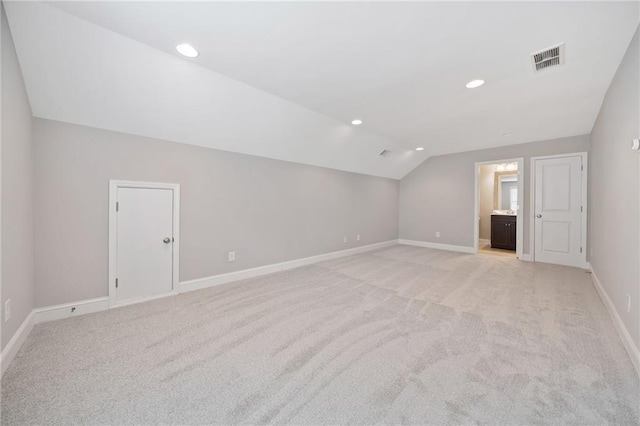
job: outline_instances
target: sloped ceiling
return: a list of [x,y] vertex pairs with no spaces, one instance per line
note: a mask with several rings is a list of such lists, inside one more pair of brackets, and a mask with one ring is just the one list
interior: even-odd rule
[[[391,178],[401,178],[428,156],[589,133],[611,79],[638,24],[638,2],[507,3],[285,2],[5,2],[34,116],[220,149]],[[566,64],[534,75],[528,54],[560,42],[566,45]],[[175,52],[175,44],[188,41],[202,52],[196,59],[185,59]],[[488,81],[483,87],[469,91],[464,84],[477,77]],[[349,124],[356,117],[365,121],[359,128]],[[384,149],[392,151],[387,157],[377,155]]]

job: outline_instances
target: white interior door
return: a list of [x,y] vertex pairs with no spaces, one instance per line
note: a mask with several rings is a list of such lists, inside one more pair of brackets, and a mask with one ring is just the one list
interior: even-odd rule
[[534,239],[535,253],[535,261],[579,267],[584,267],[582,232],[582,210],[583,206],[582,193],[582,155],[575,156],[535,160],[535,185],[534,218],[535,235]]
[[174,191],[170,189],[128,188],[118,187],[117,194],[116,233],[117,237],[116,272],[117,283],[116,290],[116,303],[148,297],[169,292],[173,289],[173,213]]

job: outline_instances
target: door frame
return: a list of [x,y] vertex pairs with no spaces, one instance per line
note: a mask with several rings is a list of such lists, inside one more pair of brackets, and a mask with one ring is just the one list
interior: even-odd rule
[[475,198],[474,201],[474,241],[473,252],[478,255],[479,229],[479,180],[480,166],[503,163],[511,163],[516,162],[518,166],[517,174],[518,178],[518,205],[516,231],[517,235],[516,248],[516,258],[523,261],[524,234],[523,236],[524,224],[523,225],[524,209],[524,157],[517,157],[515,158],[503,159],[475,162],[474,187]]
[[[179,259],[180,237],[180,184],[116,180],[109,180],[109,238],[108,242],[109,248],[108,286],[109,308],[132,304],[176,294],[179,282]],[[158,189],[167,189],[173,191],[173,235],[172,272],[172,290],[171,292],[140,299],[118,303],[117,298],[115,283],[117,272],[117,210],[116,212],[117,193],[119,188]]]
[[561,158],[578,156],[582,157],[582,179],[581,186],[582,198],[581,233],[582,249],[581,258],[582,268],[588,268],[587,260],[588,240],[587,226],[588,210],[588,152],[575,152],[571,153],[561,154],[531,157],[530,162],[531,171],[530,176],[530,206],[529,217],[530,235],[529,248],[531,257],[531,261],[535,262],[535,186],[536,180],[535,161],[540,160]]

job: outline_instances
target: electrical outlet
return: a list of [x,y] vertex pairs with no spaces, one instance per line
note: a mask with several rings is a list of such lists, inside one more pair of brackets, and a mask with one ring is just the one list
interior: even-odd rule
[[5,302],[4,313],[4,318],[5,322],[9,320],[11,316],[11,299],[7,299]]
[[436,238],[440,238],[440,232],[439,231],[435,233]]
[[361,237],[360,234],[357,234],[356,239],[358,241],[360,241]]
[[234,262],[235,260],[235,251],[229,251],[228,254],[228,261],[230,262]]
[[348,241],[348,240],[347,236],[344,236],[343,239],[343,243],[347,243]]
[[629,314],[631,307],[631,297],[628,293],[627,295],[627,311]]

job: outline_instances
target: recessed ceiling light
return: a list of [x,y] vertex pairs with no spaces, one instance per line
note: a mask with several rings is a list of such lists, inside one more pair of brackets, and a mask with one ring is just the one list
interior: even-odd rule
[[477,80],[473,80],[467,83],[466,86],[468,88],[476,88],[482,86],[485,82],[484,80],[478,79]]
[[359,119],[356,119],[351,122],[354,125],[359,125],[363,123],[363,121]]
[[418,147],[414,149],[417,151],[422,151],[425,149],[422,147]]
[[184,56],[192,58],[198,57],[199,53],[194,47],[189,44],[183,43],[185,44],[180,44],[176,46],[177,51]]

